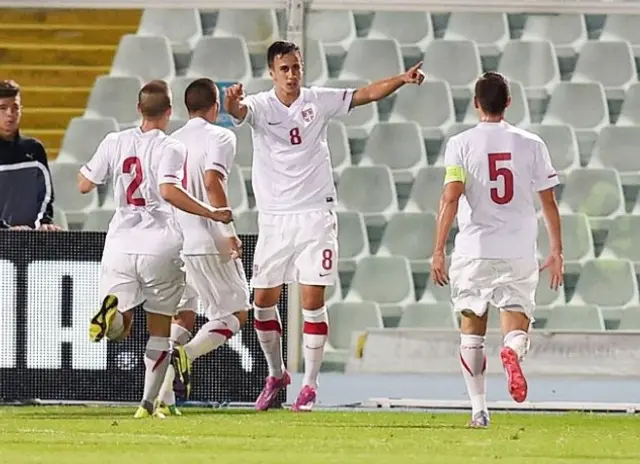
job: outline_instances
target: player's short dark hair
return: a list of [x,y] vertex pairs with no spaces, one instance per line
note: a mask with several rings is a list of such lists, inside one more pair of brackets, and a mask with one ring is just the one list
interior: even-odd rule
[[144,85],[140,90],[138,96],[138,103],[143,117],[151,119],[156,119],[162,117],[171,106],[171,101],[169,87],[165,81],[159,80],[152,80]]
[[267,55],[267,62],[269,67],[271,68],[276,57],[293,53],[300,53],[300,49],[299,46],[292,42],[284,41],[276,41],[268,48]]
[[218,92],[215,82],[208,78],[199,78],[189,84],[185,91],[184,99],[187,110],[190,114],[200,111],[206,111],[213,107],[218,101]]
[[18,96],[20,92],[20,87],[18,83],[12,80],[0,80],[0,98],[12,98]]
[[487,72],[478,79],[475,85],[475,96],[481,109],[486,113],[492,115],[500,115],[506,110],[510,92],[508,83],[506,79],[502,74],[495,72]]

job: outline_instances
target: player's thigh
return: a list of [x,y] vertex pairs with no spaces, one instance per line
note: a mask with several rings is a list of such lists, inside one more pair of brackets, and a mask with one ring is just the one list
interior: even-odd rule
[[488,308],[488,304],[491,300],[494,289],[492,276],[493,276],[492,262],[489,260],[459,256],[454,253],[452,257],[449,271],[451,295],[455,311],[460,312],[470,311],[477,316],[481,317],[485,314]]
[[337,218],[334,211],[320,211],[307,214],[300,224],[300,234],[296,244],[299,251],[295,263],[298,283],[311,286],[330,286],[335,284],[338,272],[338,247]]
[[501,261],[495,271],[498,276],[496,280],[496,284],[493,301],[494,305],[502,310],[522,312],[531,318],[535,309],[535,295],[539,278],[538,262],[534,259],[514,259]]
[[142,284],[142,289],[145,300],[144,309],[148,312],[171,316],[175,315],[183,295],[185,287],[185,274],[182,260],[174,258],[161,256],[144,255],[138,258],[138,270],[139,278]]
[[180,319],[180,315],[184,313],[197,313],[199,298],[198,300],[198,295],[194,287],[187,264],[187,257],[184,257],[186,274],[185,279],[185,285],[183,294],[178,304],[176,312],[176,319]]
[[118,299],[118,310],[122,312],[128,311],[142,303],[144,299],[140,283],[137,276],[136,267],[136,256],[134,255],[119,253],[108,253],[103,256],[100,268],[99,291],[100,304],[107,295],[115,295]]
[[258,221],[259,231],[254,257],[251,284],[252,288],[259,289],[271,289],[293,281],[294,262],[296,253],[294,243],[297,231],[291,222],[291,215],[275,215],[260,213]]

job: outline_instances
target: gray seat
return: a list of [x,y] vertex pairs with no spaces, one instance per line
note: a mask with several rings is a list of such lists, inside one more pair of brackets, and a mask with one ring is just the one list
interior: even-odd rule
[[[565,268],[568,273],[573,273],[578,274],[583,263],[586,261],[594,258],[594,246],[588,218],[585,214],[561,214],[561,227],[563,239],[563,250],[565,261]],[[541,259],[547,256],[550,250],[547,232],[543,217],[538,220],[538,252]]]
[[634,306],[635,307],[630,307],[624,310],[621,315],[619,325],[617,329],[618,330],[640,331],[640,307]]
[[185,105],[185,94],[186,88],[197,78],[193,77],[177,76],[170,84],[172,95],[172,119],[178,119],[187,120],[189,117],[188,111]]
[[340,205],[342,209],[361,212],[364,216],[367,225],[378,226],[384,225],[388,218],[398,209],[396,190],[391,171],[387,166],[375,166],[359,167],[353,166],[345,168],[340,178],[337,190]]
[[87,162],[95,153],[98,147],[106,135],[110,133],[118,130],[118,126],[114,118],[99,118],[87,119],[80,117],[72,118],[65,132],[60,152],[55,162],[77,162],[83,164]]
[[329,324],[332,328],[329,335],[329,344],[334,348],[341,350],[347,350],[350,348],[352,332],[370,329],[379,329],[383,328],[383,323],[380,309],[376,303],[368,301],[364,302],[343,302],[335,303],[328,308],[328,312]]
[[404,212],[422,212],[437,213],[442,188],[444,184],[445,168],[440,166],[430,166],[420,170],[412,187],[409,200],[405,208]]
[[558,331],[605,331],[604,319],[601,311],[597,306],[591,305],[583,305],[581,306],[557,306],[551,311],[547,322],[546,329]]
[[243,176],[239,168],[235,164],[232,168],[228,178],[228,195],[229,205],[236,214],[248,209],[248,198]]
[[[560,286],[557,291],[550,288],[550,273],[546,271],[540,272],[539,280],[535,296],[535,302],[537,307],[540,306],[550,307],[558,305],[566,305],[565,289],[565,286]],[[567,244],[567,241],[563,242]]]
[[[393,110],[389,118],[389,122],[397,122],[414,121],[421,127],[423,137],[427,139],[441,139],[448,128],[455,123],[455,113],[451,90],[447,82],[436,80],[427,80],[420,86],[404,86],[398,91]],[[424,110],[429,107],[429,111]]]
[[[270,9],[240,9],[236,10],[230,9],[223,9],[218,12],[217,22],[213,34],[214,38],[226,38],[237,37],[242,38],[251,54],[265,55],[268,48],[273,42],[279,39],[280,35],[275,11]],[[228,50],[228,57],[233,55],[234,59],[227,61],[234,61],[238,56],[234,53]]]
[[253,78],[248,81],[244,86],[244,90],[246,95],[250,95],[262,92],[271,90],[273,87],[273,79],[266,77],[261,78]]
[[380,249],[376,255],[381,256],[404,256],[410,260],[412,271],[416,273],[427,273],[430,269],[430,261],[432,254],[435,235],[436,223],[435,215],[428,213],[396,213],[389,222],[382,237]]
[[509,39],[509,27],[506,14],[502,13],[455,12],[449,17],[448,25],[444,35],[444,39],[449,40],[470,40],[476,43],[482,56],[496,56],[500,54]]
[[182,127],[187,123],[187,119],[171,119],[166,129],[166,133],[170,135],[174,132]]
[[[195,47],[187,73],[188,77],[209,77],[215,81],[246,82],[252,77],[251,65],[247,45],[241,37],[202,37]],[[231,55],[234,59],[228,59]]]
[[602,129],[596,142],[589,166],[595,168],[601,167],[612,168],[619,172],[623,185],[640,185],[640,158],[638,155],[638,148],[640,145],[640,127],[632,126],[607,126]]
[[329,307],[333,304],[342,301],[342,292],[340,279],[338,274],[336,281],[333,285],[327,286],[325,288],[325,305]]
[[236,150],[235,165],[242,171],[244,178],[250,178],[251,176],[253,153],[253,145],[252,130],[248,124],[244,124],[237,127],[232,127],[231,129],[235,134],[237,139]]
[[628,42],[611,42],[589,41],[584,46],[579,56],[571,82],[599,82],[604,88],[608,99],[622,100],[630,85],[638,81],[633,52]]
[[175,64],[169,40],[164,36],[140,36],[128,34],[121,37],[111,70],[110,76],[123,76],[140,77],[144,82],[156,79],[171,81],[175,76]]
[[347,52],[352,43],[356,38],[356,29],[352,11],[312,11],[307,14],[306,21],[306,37],[316,40],[322,44],[325,53],[330,56],[337,56],[342,55]]
[[538,100],[546,99],[553,91],[560,80],[560,73],[554,46],[548,41],[534,41],[512,40],[506,44],[497,70],[510,80],[520,82],[524,87],[528,98]]
[[569,125],[565,124],[553,125],[532,124],[527,127],[528,130],[540,136],[547,146],[551,157],[552,164],[558,173],[560,181],[564,182],[568,173],[575,169],[580,167],[580,157],[578,144],[574,129]]
[[[425,303],[433,303],[444,302],[452,304],[451,291],[450,286],[446,286],[442,287],[434,283],[431,276],[428,276],[426,282],[425,289],[419,300],[420,302]],[[449,268],[450,264],[450,257],[446,257],[446,267]]]
[[355,272],[359,261],[370,254],[369,242],[365,223],[362,214],[358,212],[348,212],[338,212],[338,225],[339,259],[339,270],[346,272]]
[[151,9],[145,9],[142,15],[137,33],[139,35],[166,36],[169,40],[172,46],[174,53],[181,54],[186,54],[193,50],[196,43],[202,36],[202,27],[199,13],[197,9],[191,8],[182,8],[164,9],[155,8]]
[[53,189],[57,206],[64,210],[70,224],[82,224],[86,218],[86,214],[98,206],[98,194],[96,189],[85,195],[80,194],[77,189],[77,174],[83,163],[76,163],[58,162],[50,164],[50,170],[53,183]]
[[624,14],[612,14],[607,16],[599,38],[600,41],[626,41],[630,43],[636,57],[640,57],[640,15]]
[[435,40],[429,43],[425,51],[423,69],[427,76],[448,82],[454,99],[465,99],[471,97],[475,83],[482,70],[479,51],[477,46],[474,42],[466,40]]
[[82,230],[87,231],[108,231],[110,222],[115,212],[114,210],[104,209],[97,209],[89,213],[82,227]]
[[585,262],[576,287],[574,295],[570,302],[572,305],[591,304],[600,307],[624,307],[629,305],[638,304],[638,288],[635,276],[634,268],[631,261],[624,259],[620,260],[610,259],[596,259]]
[[398,42],[392,39],[372,39],[358,38],[353,41],[347,53],[342,70],[340,74],[340,79],[359,79],[375,81],[402,73],[404,70],[404,66],[400,49]]
[[53,220],[53,224],[57,225],[64,230],[69,230],[69,225],[67,216],[65,212],[62,208],[56,207],[54,206]]
[[138,77],[115,77],[106,75],[97,77],[91,92],[84,115],[85,118],[114,118],[120,127],[130,127],[136,125],[141,119],[137,109],[136,102],[138,97],[138,93],[143,84],[142,80]]
[[391,169],[395,182],[411,183],[420,169],[427,166],[426,150],[423,142],[421,130],[416,122],[383,122],[377,124],[374,128],[366,143],[366,147],[360,165],[364,166],[373,165],[386,165]]
[[395,12],[391,11],[378,11],[375,15],[368,33],[368,38],[373,39],[396,39],[400,44],[403,56],[407,57],[420,56],[424,53],[426,46],[434,37],[430,13],[422,11],[399,11]]
[[329,122],[327,130],[327,142],[330,150],[332,167],[334,172],[339,176],[344,169],[352,164],[351,160],[351,156],[347,130],[345,124],[339,121],[334,120]]
[[[512,101],[505,113],[505,120],[511,124],[517,126],[530,124],[530,115],[529,106],[524,88],[521,83],[514,81],[509,82]],[[472,101],[467,108],[464,120],[464,123],[470,124],[474,124],[478,122],[478,115]]]
[[305,84],[309,86],[314,85],[323,85],[329,77],[325,50],[323,45],[320,41],[312,39],[308,39],[305,41],[304,52],[304,72]]
[[406,306],[399,321],[398,328],[417,328],[440,329],[458,329],[458,324],[450,303],[438,303],[434,304],[414,303]]
[[628,259],[635,263],[635,268],[640,268],[640,243],[637,238],[640,237],[640,215],[622,215],[618,217],[613,221],[605,242],[601,257],[611,259]]
[[534,41],[539,40],[549,40],[554,46],[558,57],[565,58],[569,58],[578,54],[582,47],[588,40],[586,24],[583,14],[558,14],[556,15],[539,15],[541,16],[530,15],[527,17],[525,27],[522,34],[522,39]]
[[619,117],[616,122],[616,126],[633,126],[640,125],[640,83],[636,83],[631,85],[626,95],[620,111]]
[[[374,102],[367,105],[364,105],[351,110],[347,116],[337,119],[345,124],[349,139],[363,140],[367,138],[375,125],[379,122],[378,108],[377,103]],[[367,85],[371,82],[364,80],[352,79],[329,79],[326,84],[327,87],[340,88],[357,89]]]
[[253,210],[247,210],[234,217],[234,223],[236,230],[238,234],[253,235],[258,235],[258,212]]

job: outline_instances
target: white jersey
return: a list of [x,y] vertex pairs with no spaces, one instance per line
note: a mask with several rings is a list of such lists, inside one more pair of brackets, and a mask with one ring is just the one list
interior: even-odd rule
[[91,160],[81,168],[81,172],[87,179],[95,184],[103,184],[111,177],[116,209],[109,226],[105,244],[105,253],[112,252],[140,255],[179,256],[183,241],[182,233],[173,207],[162,198],[159,189],[160,184],[180,184],[182,180],[186,151],[184,146],[158,129],[142,132],[138,127],[108,134],[103,140]]
[[445,154],[445,164],[448,170],[461,168],[465,181],[464,193],[459,202],[457,217],[459,229],[455,242],[455,253],[461,256],[490,259],[534,258],[536,253],[537,223],[534,200],[537,192],[554,187],[559,183],[557,174],[552,165],[547,147],[539,136],[512,126],[503,121],[499,123],[482,123],[449,139]]
[[336,206],[336,194],[327,139],[327,126],[330,119],[348,115],[354,90],[316,87],[302,89],[299,97],[289,108],[279,101],[273,89],[246,97],[244,103],[248,109],[245,120],[253,129],[253,155],[252,182],[258,211],[263,213],[286,214],[332,209]]
[[[224,189],[227,193],[227,178],[232,167],[236,149],[236,135],[228,129],[211,124],[201,118],[192,118],[183,127],[174,132],[172,136],[183,143],[187,149],[187,159],[183,187],[196,198],[206,204],[210,204],[204,182],[205,171],[210,170],[218,171],[225,176]],[[220,224],[209,219],[183,212],[178,210],[178,216],[184,235],[183,255],[193,255],[219,253],[214,242],[223,235]]]

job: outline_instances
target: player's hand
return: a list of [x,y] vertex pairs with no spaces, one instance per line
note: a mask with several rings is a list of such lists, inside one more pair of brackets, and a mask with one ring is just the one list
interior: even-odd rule
[[446,269],[446,265],[445,254],[442,252],[437,252],[433,254],[432,260],[431,271],[431,275],[433,282],[440,286],[446,286],[449,282],[449,277]]
[[29,226],[23,225],[19,226],[13,226],[9,229],[11,230],[20,231],[25,231],[32,230]]
[[420,69],[423,65],[423,61],[421,61],[413,66],[402,75],[405,84],[414,84],[421,85],[425,78],[425,73]]
[[231,86],[226,89],[225,94],[224,102],[225,110],[229,113],[231,113],[233,109],[237,107],[238,104],[245,96],[242,83],[238,83]]
[[559,287],[563,285],[564,275],[564,262],[563,255],[556,253],[551,253],[545,260],[540,269],[540,271],[543,271],[547,268],[551,275],[550,282],[550,288],[557,291]]
[[242,241],[237,237],[231,237],[227,238],[228,245],[230,253],[232,259],[236,259],[242,257]]
[[43,224],[36,230],[45,231],[61,231],[63,230],[60,226],[53,224]]
[[215,221],[221,222],[225,224],[229,223],[233,220],[232,213],[231,209],[217,209],[219,210],[214,210],[210,212],[209,218]]

